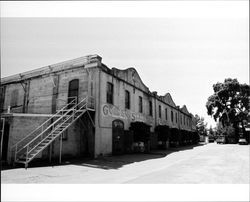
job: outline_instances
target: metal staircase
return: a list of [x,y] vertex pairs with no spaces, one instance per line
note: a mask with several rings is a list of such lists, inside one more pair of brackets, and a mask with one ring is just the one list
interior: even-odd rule
[[[78,104],[76,98],[71,99],[71,102],[66,105],[50,118],[29,134],[24,138],[19,141],[12,147],[12,151],[14,156],[14,163],[20,163],[24,164],[26,169],[28,167],[28,163],[30,162],[54,141],[58,138],[62,136],[63,132],[67,130],[71,125],[85,113],[87,112],[93,125],[94,123],[88,111],[95,111],[94,105],[94,101],[93,97],[88,96],[81,100]],[[61,160],[61,155],[60,158]]]

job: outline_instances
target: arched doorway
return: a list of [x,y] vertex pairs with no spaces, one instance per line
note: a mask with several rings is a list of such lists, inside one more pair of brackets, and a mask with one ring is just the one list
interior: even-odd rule
[[123,154],[124,148],[124,125],[123,121],[119,120],[114,120],[112,123],[112,154],[114,155]]
[[[75,80],[71,80],[69,83],[68,94],[68,103],[69,103],[75,98],[76,98],[76,102],[78,102],[79,85],[79,79],[73,79]],[[69,108],[73,106],[75,104],[73,104],[69,106]]]

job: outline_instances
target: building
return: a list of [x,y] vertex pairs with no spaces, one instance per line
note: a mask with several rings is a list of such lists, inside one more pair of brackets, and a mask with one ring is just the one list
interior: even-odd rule
[[148,87],[143,83],[137,71],[133,68],[122,70],[114,68],[110,69],[102,62],[102,58],[97,55],[91,55],[59,63],[1,79],[1,98],[0,102],[2,117],[5,123],[2,144],[2,159],[9,162],[18,161],[27,163],[35,158],[52,158],[72,156],[85,156],[96,157],[102,155],[118,154],[143,151],[147,152],[152,149],[165,148],[178,145],[191,143],[194,134],[192,116],[185,105],[181,108],[175,104],[169,92],[163,96],[158,96],[156,92],[150,92]]

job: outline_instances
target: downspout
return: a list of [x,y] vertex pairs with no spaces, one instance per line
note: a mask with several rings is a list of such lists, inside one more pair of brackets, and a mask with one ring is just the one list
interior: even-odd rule
[[101,117],[101,98],[100,100],[101,96],[101,71],[103,71],[99,68],[98,67],[99,71],[99,86],[98,97],[99,101],[99,105],[98,109],[99,107],[98,114],[98,124],[99,128],[105,128],[109,129],[112,127],[109,127],[101,126],[100,122],[102,121],[100,121]]
[[155,108],[154,106],[155,110],[155,128],[157,125],[157,113],[156,115],[157,111],[156,106],[156,102],[157,98],[156,100],[156,94],[154,94],[155,100],[154,105],[155,103]]

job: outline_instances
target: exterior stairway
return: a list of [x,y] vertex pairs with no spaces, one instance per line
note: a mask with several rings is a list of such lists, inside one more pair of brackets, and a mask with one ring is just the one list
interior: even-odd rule
[[[53,142],[58,138],[62,136],[63,132],[67,130],[71,125],[85,113],[90,113],[87,111],[94,111],[94,99],[91,97],[86,97],[78,103],[76,98],[70,99],[73,100],[61,109],[55,114],[41,125],[25,137],[15,144],[12,148],[14,155],[14,163],[20,163],[24,164],[26,169],[28,167],[28,163],[30,162]],[[94,123],[91,118],[92,123]]]

